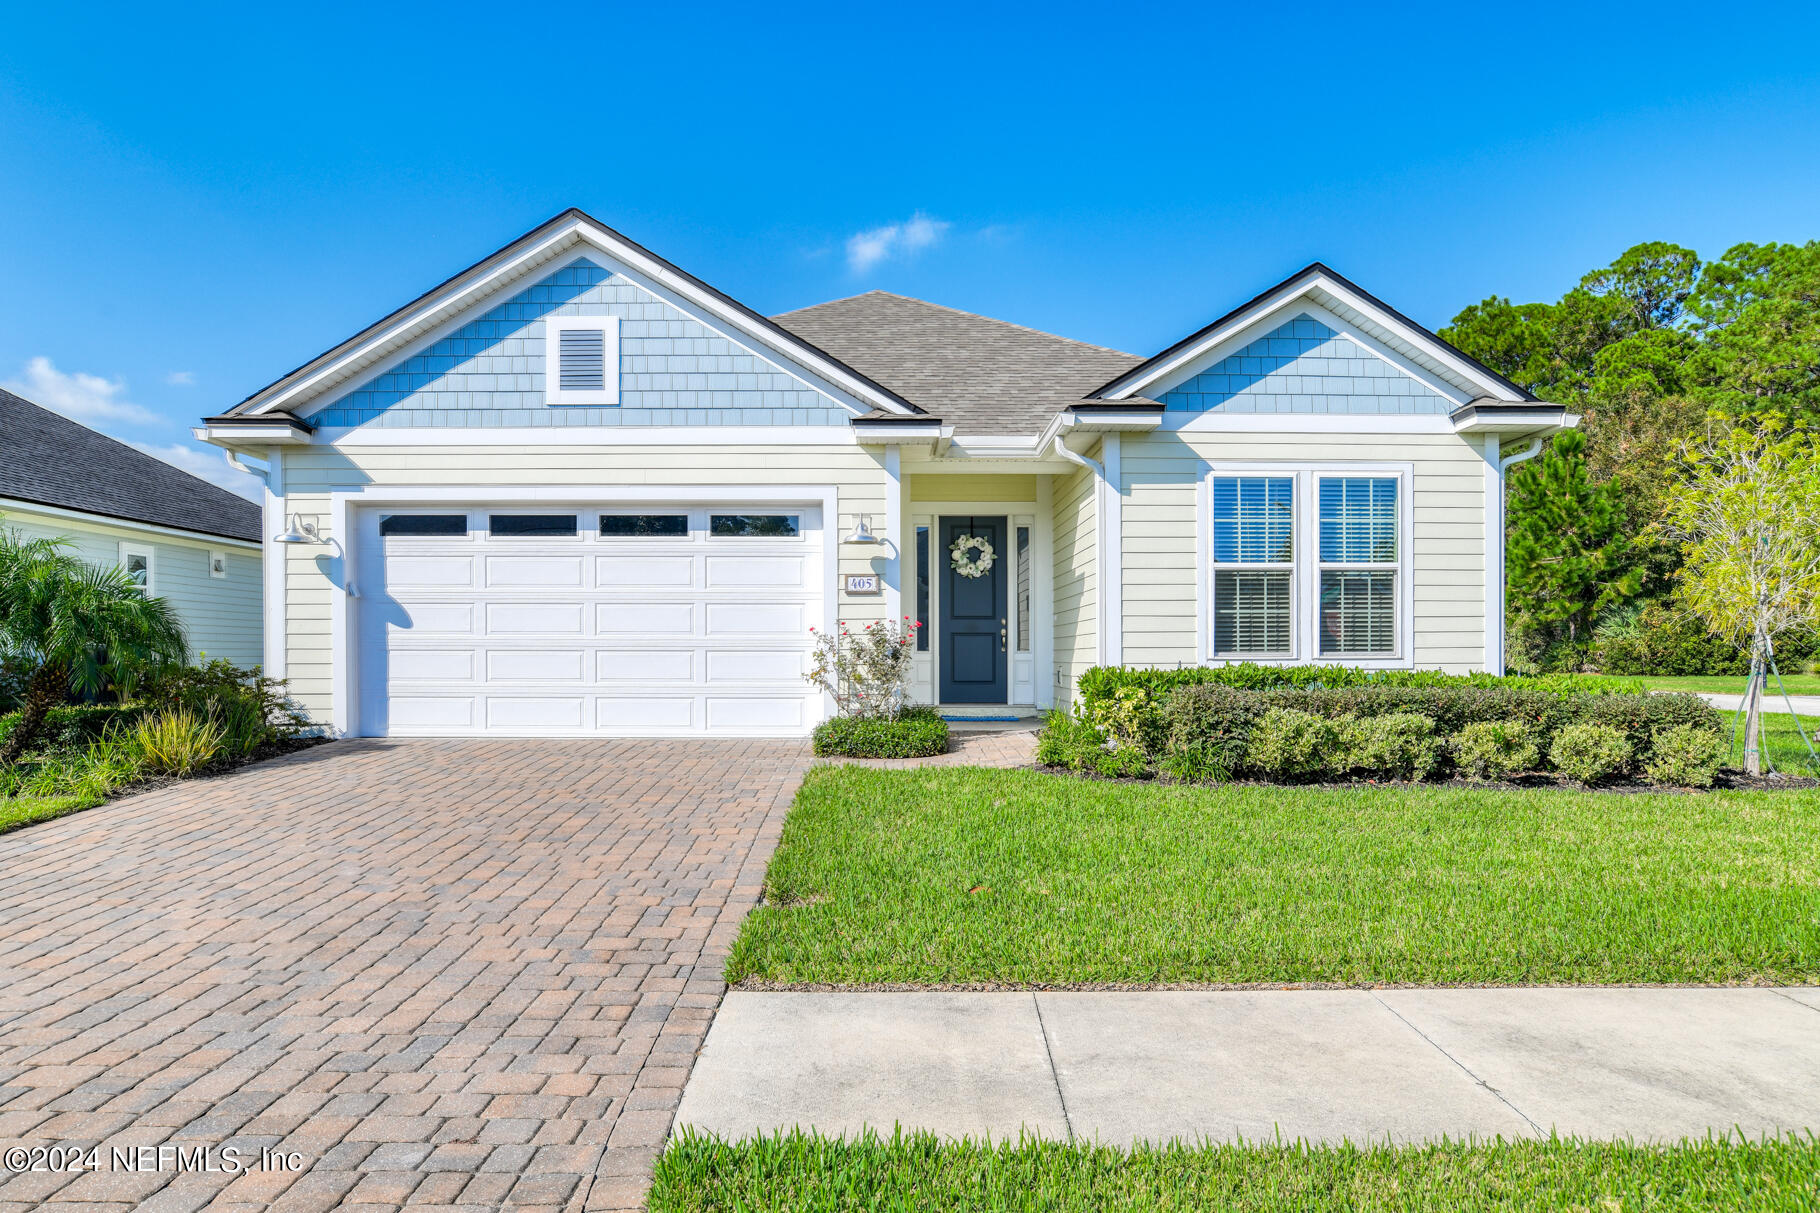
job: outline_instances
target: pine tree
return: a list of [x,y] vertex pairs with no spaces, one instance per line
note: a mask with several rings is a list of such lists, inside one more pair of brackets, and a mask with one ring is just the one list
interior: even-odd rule
[[1513,628],[1543,640],[1547,663],[1578,670],[1586,665],[1598,615],[1608,607],[1638,593],[1640,574],[1632,568],[1624,507],[1616,484],[1593,482],[1586,465],[1586,436],[1572,429],[1557,436],[1545,456],[1518,468],[1512,478],[1507,534],[1507,611]]

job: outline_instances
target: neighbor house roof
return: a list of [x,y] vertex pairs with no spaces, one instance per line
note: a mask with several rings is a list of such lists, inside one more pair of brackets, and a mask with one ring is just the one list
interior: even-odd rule
[[1137,356],[900,295],[874,291],[777,315],[774,322],[951,426],[958,435],[1039,434],[1057,413],[1079,402],[1096,388],[1144,361]]
[[261,540],[262,508],[239,496],[6,391],[0,390],[0,484],[0,497],[90,514],[257,543]]

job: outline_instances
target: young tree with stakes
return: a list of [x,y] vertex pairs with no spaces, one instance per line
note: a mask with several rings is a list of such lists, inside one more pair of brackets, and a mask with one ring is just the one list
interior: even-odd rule
[[1713,631],[1750,650],[1751,664],[1745,702],[1745,771],[1752,776],[1762,774],[1761,713],[1777,640],[1788,633],[1820,626],[1820,444],[1812,433],[1773,414],[1752,422],[1729,424],[1716,419],[1706,436],[1685,444],[1682,476],[1671,492],[1666,524],[1686,545],[1680,597]]

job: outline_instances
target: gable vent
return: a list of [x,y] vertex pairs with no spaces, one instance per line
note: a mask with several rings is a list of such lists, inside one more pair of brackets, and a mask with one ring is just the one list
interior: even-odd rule
[[561,331],[559,337],[559,384],[563,391],[599,391],[605,388],[605,334],[603,330],[574,328]]
[[620,401],[620,320],[613,316],[552,316],[545,320],[544,383],[546,402],[553,405],[617,405]]

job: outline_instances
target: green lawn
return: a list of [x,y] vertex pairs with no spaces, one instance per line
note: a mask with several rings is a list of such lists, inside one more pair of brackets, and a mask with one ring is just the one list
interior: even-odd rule
[[1080,985],[1094,983],[1431,983],[1812,982],[1820,971],[1820,792],[1740,792],[1633,795],[1412,786],[1300,789],[1264,787],[1204,788],[1105,783],[1028,771],[825,767],[812,770],[794,805],[766,879],[766,902],[745,920],[726,969],[730,982]]
[[28,825],[92,807],[102,802],[99,797],[72,796],[28,797],[0,799],[0,834]]
[[[1746,676],[1741,674],[1728,676],[1589,676],[1592,680],[1624,685],[1642,684],[1650,690],[1743,694],[1746,686]],[[1820,694],[1820,674],[1799,674],[1783,673],[1782,681],[1790,695]],[[1772,695],[1780,694],[1773,677],[1769,687]]]
[[[1777,770],[1794,775],[1820,774],[1815,768],[1815,761],[1796,726],[1796,718],[1785,711],[1765,713],[1763,727],[1764,749]],[[1742,733],[1736,722],[1739,712],[1721,712],[1728,736],[1734,736],[1730,761],[1732,767],[1741,767],[1743,758]],[[1820,749],[1820,717],[1800,716],[1799,720],[1808,740]]]
[[1132,1151],[1064,1143],[943,1144],[925,1135],[848,1143],[797,1134],[726,1144],[686,1133],[670,1143],[658,1160],[649,1206],[653,1213],[873,1210],[1203,1210],[1320,1213],[1357,1210],[1435,1211],[1486,1210],[1682,1211],[1687,1210],[1811,1211],[1820,1203],[1820,1145],[1815,1139],[1686,1143],[1669,1147],[1565,1141],[1425,1145],[1393,1148],[1216,1145]]

